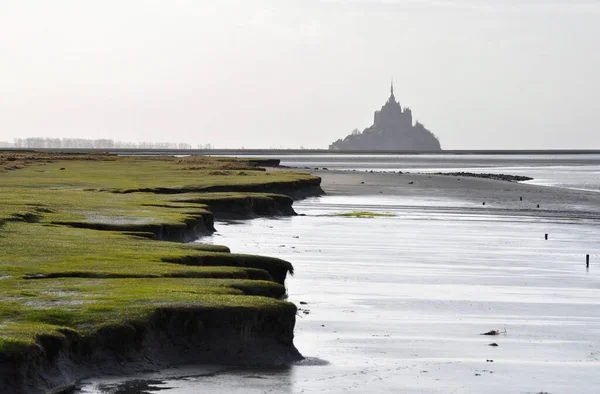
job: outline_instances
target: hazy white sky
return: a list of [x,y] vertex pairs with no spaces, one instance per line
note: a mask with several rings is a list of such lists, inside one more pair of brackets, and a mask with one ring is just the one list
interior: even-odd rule
[[439,137],[444,149],[600,148],[600,0],[213,0],[118,0],[89,1],[73,0],[0,0],[0,141],[11,141],[16,137],[65,137],[108,138],[127,141],[166,141],[211,144],[219,148],[300,148],[323,148],[357,128],[371,126],[373,113],[388,98],[390,77],[394,78],[396,96],[403,106],[411,106],[414,116]]

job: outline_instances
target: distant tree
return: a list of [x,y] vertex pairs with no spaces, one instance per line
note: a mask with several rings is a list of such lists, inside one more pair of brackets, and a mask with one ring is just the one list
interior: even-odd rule
[[[192,145],[188,143],[160,142],[135,142],[115,141],[111,139],[94,139],[72,138],[50,138],[31,137],[27,138],[14,138],[13,143],[3,142],[4,146],[11,146],[17,148],[58,148],[103,149],[112,149],[116,148],[133,149],[179,149],[183,150],[192,149]],[[198,149],[213,149],[211,144],[202,145],[198,144]]]

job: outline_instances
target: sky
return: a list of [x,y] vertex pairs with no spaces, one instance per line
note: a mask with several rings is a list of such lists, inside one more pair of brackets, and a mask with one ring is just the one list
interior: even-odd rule
[[413,117],[439,137],[443,149],[600,149],[600,0],[161,0],[111,0],[97,1],[65,0],[0,0],[0,142],[29,137],[107,138],[124,141],[182,142],[193,144],[211,144],[217,148],[323,148],[357,128],[361,130],[373,124],[373,112],[387,100],[392,77],[398,102],[412,109]]

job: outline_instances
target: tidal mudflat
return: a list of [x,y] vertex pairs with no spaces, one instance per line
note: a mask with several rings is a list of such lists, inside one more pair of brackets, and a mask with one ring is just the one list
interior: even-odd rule
[[[280,370],[225,369],[181,374],[181,379],[157,376],[152,390],[139,390],[117,383],[84,387],[83,393],[138,393],[164,390],[174,394],[194,393],[201,391],[220,393],[336,393],[340,392],[513,393],[593,393],[600,383],[600,307],[600,232],[595,193],[484,180],[461,180],[414,175],[411,179],[389,174],[343,174],[322,172],[324,189],[330,195],[294,203],[297,212],[306,216],[216,223],[217,233],[201,241],[229,245],[233,251],[279,257],[294,263],[295,275],[286,281],[290,300],[299,307],[294,343],[307,360]],[[386,216],[366,217],[336,216],[351,211],[382,213]],[[485,207],[480,204],[483,196],[496,196]],[[589,270],[585,264],[586,253],[592,258]],[[494,330],[499,335],[480,335]]]

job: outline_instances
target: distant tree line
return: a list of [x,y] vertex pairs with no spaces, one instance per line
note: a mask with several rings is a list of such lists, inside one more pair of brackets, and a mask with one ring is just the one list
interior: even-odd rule
[[[15,138],[13,144],[13,148],[71,148],[94,149],[194,149],[193,145],[186,143],[154,142],[133,142],[115,141],[111,139],[94,139],[72,138],[44,138],[35,137],[31,138]],[[195,149],[213,149],[211,144],[202,145],[198,144]]]

